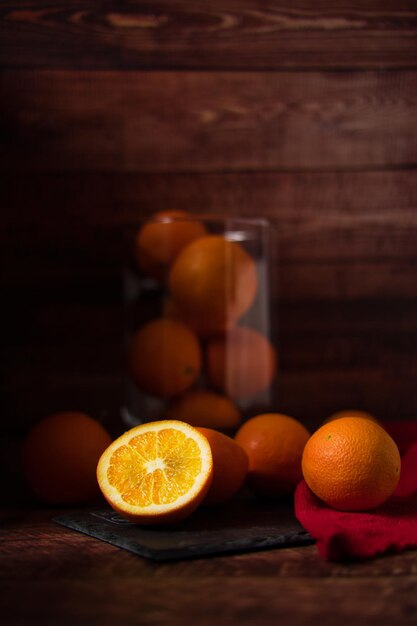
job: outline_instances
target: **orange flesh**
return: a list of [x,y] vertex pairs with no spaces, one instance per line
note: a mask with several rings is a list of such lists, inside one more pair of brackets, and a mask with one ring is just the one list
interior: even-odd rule
[[154,504],[170,504],[189,491],[203,467],[199,448],[195,441],[178,431],[174,433],[169,429],[158,431],[146,432],[131,439],[127,445],[120,446],[112,455],[107,473],[107,477],[110,484],[120,492],[122,500],[131,505],[146,506]]

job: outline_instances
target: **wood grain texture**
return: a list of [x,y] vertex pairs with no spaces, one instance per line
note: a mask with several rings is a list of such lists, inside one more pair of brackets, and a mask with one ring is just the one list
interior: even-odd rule
[[266,0],[262,2],[255,0],[214,0],[210,3],[181,0],[167,0],[128,3],[105,2],[99,6],[87,0],[59,3],[55,0],[3,2],[0,14],[0,34],[2,41],[0,62],[3,66],[94,69],[105,68],[192,68],[233,69],[264,68],[273,69],[304,68],[371,69],[409,67],[417,67],[417,10],[413,1],[399,3],[394,0],[354,2],[346,3],[341,0],[316,3]]
[[89,0],[58,4],[56,0],[4,1],[0,8],[0,90],[0,145],[2,225],[0,236],[2,267],[0,282],[4,314],[0,399],[6,416],[0,425],[0,432],[19,437],[34,420],[50,411],[77,406],[117,425],[123,393],[122,314],[121,270],[124,260],[123,231],[153,211],[174,207],[193,211],[270,217],[278,232],[278,318],[281,332],[279,394],[280,408],[313,424],[337,408],[356,405],[387,417],[410,417],[416,414],[417,321],[417,8],[412,0],[325,1],[313,5],[302,0],[214,0],[210,3],[181,0],[94,4]]
[[[57,173],[53,174],[27,173],[1,174],[0,178],[4,216],[11,239],[35,228],[37,237],[47,230],[48,224],[63,219],[66,229],[74,219],[83,225],[90,224],[96,228],[118,228],[124,225],[134,225],[137,220],[168,207],[176,207],[193,212],[214,213],[225,212],[229,215],[251,217],[262,215],[274,220],[303,223],[307,219],[325,222],[326,217],[332,218],[332,224],[340,214],[340,221],[350,218],[359,230],[365,220],[372,219],[376,227],[378,213],[382,222],[389,220],[399,228],[408,211],[413,216],[417,203],[417,170],[397,171],[275,172],[170,173],[154,174],[139,172],[127,174],[111,173]],[[13,219],[18,211],[19,220]]]
[[[308,300],[296,304],[279,303],[279,370],[276,409],[302,419],[309,427],[314,428],[333,411],[350,408],[368,409],[382,419],[414,418],[417,413],[415,382],[417,371],[417,307],[415,303],[374,301],[347,304],[338,302],[317,304]],[[119,435],[124,429],[120,416],[120,408],[125,400],[123,380],[125,373],[121,305],[104,306],[99,303],[77,304],[73,294],[68,294],[68,300],[59,304],[26,302],[27,317],[22,319],[18,311],[8,325],[9,345],[3,348],[2,382],[4,386],[1,397],[4,414],[8,416],[2,423],[2,432],[20,438],[34,422],[44,415],[60,410],[83,410],[103,420]]]
[[417,71],[343,73],[187,72],[147,72],[9,71],[1,72],[2,109],[0,163],[4,171],[173,172],[259,170],[322,170],[395,168],[415,166],[417,150]]
[[276,226],[278,245],[278,285],[276,307],[280,343],[279,408],[315,425],[335,410],[354,406],[376,412],[381,418],[412,417],[416,415],[415,378],[417,371],[417,310],[416,215],[417,179],[415,171],[383,172],[205,173],[183,174],[18,174],[1,177],[4,204],[1,243],[3,266],[1,281],[5,318],[1,400],[9,418],[0,429],[18,436],[42,414],[76,406],[120,426],[119,409],[123,399],[123,329],[121,272],[124,260],[123,229],[135,227],[139,218],[168,207],[249,216],[259,213],[269,217]]
[[205,625],[215,622],[223,625],[272,626],[278,621],[289,621],[296,626],[310,626],[318,621],[327,626],[333,626],[336,614],[339,624],[377,625],[388,619],[390,623],[407,626],[417,618],[415,552],[408,552],[363,563],[327,563],[319,559],[315,546],[285,549],[167,564],[155,564],[75,532],[59,528],[50,521],[56,511],[47,510],[5,511],[2,515],[2,526],[8,535],[0,556],[0,608],[8,626],[28,624],[85,624],[90,626],[122,623],[127,625],[140,623],[146,625],[168,625],[179,626],[188,620]]
[[[374,579],[391,577],[405,578],[417,576],[416,551],[405,551],[401,553],[362,562],[340,563],[324,561],[318,557],[316,545],[271,550],[168,563],[158,563],[137,557],[128,552],[51,522],[52,518],[66,512],[61,509],[53,509],[32,504],[23,508],[5,508],[0,510],[0,523],[4,533],[0,555],[0,582],[28,582],[35,578],[46,583],[61,576],[63,568],[71,562],[71,570],[67,572],[67,579],[107,581],[135,579],[139,581],[145,578],[162,581],[166,577],[171,579],[174,573],[183,579],[225,577],[239,579],[259,576],[276,578],[278,586],[281,579],[302,579],[306,585],[309,579],[350,579],[361,578]],[[99,500],[95,505],[98,509],[104,506]]]
[[193,211],[245,216],[261,215],[270,219],[275,228],[278,257],[278,287],[280,300],[320,300],[397,299],[412,300],[416,298],[417,172],[282,173],[173,174],[85,175],[24,175],[2,176],[1,183],[4,200],[2,250],[5,261],[2,282],[3,288],[9,287],[14,300],[22,288],[43,289],[42,299],[61,298],[65,289],[72,289],[77,298],[94,297],[102,302],[104,298],[120,299],[120,276],[124,261],[124,231],[137,227],[139,219],[156,211],[173,207]]
[[[216,577],[189,579],[177,578],[174,569],[172,576],[159,580],[153,579],[100,581],[52,580],[46,583],[36,580],[24,583],[5,582],[3,586],[2,612],[9,616],[9,626],[25,624],[54,624],[58,622],[64,626],[76,623],[82,625],[100,624],[106,626],[119,622],[128,626],[136,624],[139,613],[142,625],[179,625],[191,620],[205,626],[214,622],[226,626],[233,624],[271,626],[279,620],[291,619],[291,623],[302,626],[311,625],[319,620],[325,626],[333,626],[336,609],[339,623],[347,625],[353,621],[361,626],[380,624],[383,618],[399,626],[408,626],[416,618],[417,604],[413,590],[417,581],[416,577],[399,578],[383,577],[364,581],[360,579],[317,580],[313,579],[280,580],[278,593],[275,577],[250,577],[239,579]],[[10,605],[21,593],[29,602]]]

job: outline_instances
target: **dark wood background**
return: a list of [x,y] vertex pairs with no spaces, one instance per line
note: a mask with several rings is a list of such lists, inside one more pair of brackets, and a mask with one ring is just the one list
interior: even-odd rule
[[24,0],[0,3],[1,116],[0,120],[2,295],[3,324],[1,436],[9,441],[20,437],[37,418],[51,411],[78,407],[106,421],[117,418],[121,397],[122,352],[121,270],[123,255],[122,232],[140,217],[167,208],[269,217],[277,226],[279,250],[280,409],[315,425],[333,410],[356,407],[372,411],[382,418],[415,417],[417,409],[417,10],[415,1],[379,0],[343,1],[245,0],[114,2]]

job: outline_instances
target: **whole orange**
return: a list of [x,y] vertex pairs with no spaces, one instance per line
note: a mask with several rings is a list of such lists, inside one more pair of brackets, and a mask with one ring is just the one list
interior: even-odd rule
[[207,372],[210,380],[214,386],[224,391],[234,399],[244,399],[249,398],[267,389],[272,383],[276,370],[276,353],[274,348],[265,336],[252,328],[241,326],[230,330],[225,335],[211,339],[207,345]]
[[135,239],[135,257],[139,267],[144,273],[159,279],[183,248],[196,239],[206,234],[206,228],[201,222],[191,214],[185,211],[173,210],[168,210],[157,213],[147,222],[140,229]]
[[142,391],[158,397],[170,397],[180,394],[191,386],[200,374],[202,357],[200,345],[196,334],[181,322],[170,319],[161,318],[148,323],[137,331],[131,339],[128,358],[130,374],[133,380]]
[[241,418],[241,414],[235,405],[227,396],[202,389],[191,389],[177,399],[167,411],[167,419],[174,419],[183,421],[196,427],[206,427],[221,430],[227,430],[234,429],[240,424]]
[[235,440],[247,453],[249,460],[249,467],[247,479],[247,485],[257,494],[271,498],[291,495],[302,477],[301,466],[301,460],[304,447],[311,433],[297,420],[284,414],[272,413],[258,415],[245,422],[235,435]]
[[257,289],[257,274],[255,262],[241,245],[217,235],[210,235],[197,239],[182,250],[171,267],[168,282],[171,295],[182,313],[190,320],[195,327],[205,333],[220,331],[229,327],[248,310],[254,300]]
[[334,509],[353,511],[373,509],[385,502],[393,493],[399,480],[401,463],[399,451],[394,441],[382,427],[374,421],[360,417],[346,417],[329,422],[318,429],[312,436],[305,447],[302,460],[302,469],[305,481],[313,493]]
[[199,427],[196,429],[206,437],[210,445],[213,458],[213,480],[208,492],[202,504],[220,504],[232,498],[241,488],[244,484],[248,469],[248,456],[241,446],[234,440],[226,435],[213,429],[209,428]]
[[52,504],[77,504],[89,501],[100,493],[96,479],[96,465],[102,453],[111,442],[110,436],[99,422],[89,416],[79,412],[68,411],[51,415],[40,420],[29,432],[24,442],[22,450],[23,469],[26,480],[33,493],[44,502]]

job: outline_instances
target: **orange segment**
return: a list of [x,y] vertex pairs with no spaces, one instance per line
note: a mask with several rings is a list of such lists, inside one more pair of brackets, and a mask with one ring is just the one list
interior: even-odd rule
[[103,494],[113,508],[127,518],[142,524],[172,523],[180,520],[192,513],[204,498],[211,484],[213,472],[213,466],[211,448],[206,438],[190,425],[174,420],[165,420],[141,425],[132,429],[120,437],[109,446],[100,459],[97,469],[97,478]]

